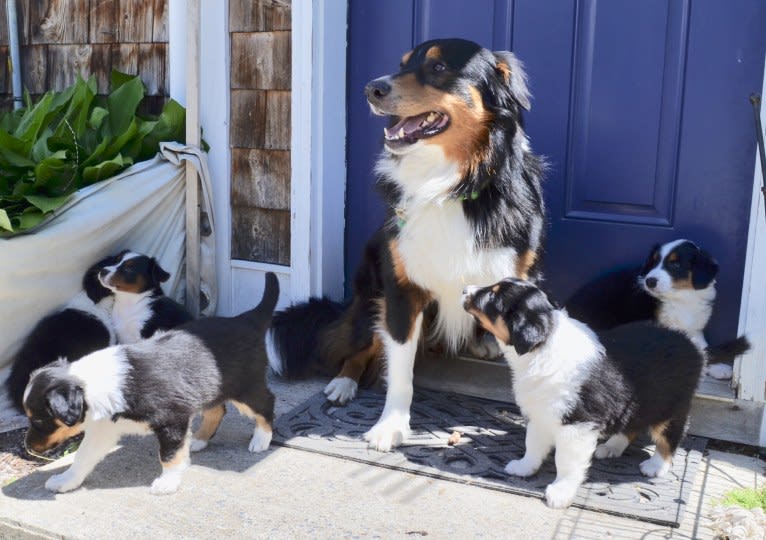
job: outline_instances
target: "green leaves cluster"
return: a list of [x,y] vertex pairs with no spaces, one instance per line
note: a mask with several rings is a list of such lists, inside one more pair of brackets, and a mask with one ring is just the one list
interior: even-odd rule
[[111,177],[135,162],[149,159],[158,153],[160,141],[185,141],[185,109],[175,101],[169,100],[157,118],[140,118],[136,112],[145,95],[145,88],[140,78],[113,71],[111,81],[111,93],[107,96],[98,96],[95,78],[85,80],[79,77],[75,84],[61,92],[48,92],[35,103],[25,93],[25,108],[0,115],[0,232],[11,233],[23,231],[40,223],[46,215],[63,205],[77,189]]

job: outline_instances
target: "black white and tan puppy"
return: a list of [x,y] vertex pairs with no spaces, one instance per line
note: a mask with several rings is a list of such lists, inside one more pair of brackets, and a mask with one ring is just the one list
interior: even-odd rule
[[82,291],[74,297],[61,309],[41,319],[26,337],[20,349],[13,357],[11,371],[5,383],[11,402],[19,411],[23,411],[22,398],[31,373],[35,370],[62,357],[74,360],[115,343],[115,330],[112,323],[111,314],[114,297],[110,290],[102,286],[98,278],[99,271],[104,267],[114,263],[115,257],[108,257],[91,266],[85,273],[82,280]]
[[[124,434],[154,434],[158,437],[163,473],[152,483],[151,492],[157,494],[174,493],[189,462],[189,452],[203,449],[215,433],[225,413],[225,402],[230,401],[243,414],[255,420],[256,427],[248,448],[252,453],[267,450],[271,440],[274,398],[265,381],[267,361],[264,346],[264,336],[279,294],[279,285],[274,273],[266,274],[265,295],[256,308],[233,318],[212,317],[191,321],[179,327],[133,344],[114,346],[91,354],[73,363],[60,362],[40,369],[33,374],[24,396],[24,408],[31,424],[26,437],[26,447],[38,452],[50,449],[83,430],[84,438],[69,469],[48,479],[45,485],[50,491],[65,492],[78,488],[95,466]],[[202,423],[192,438],[190,432],[191,419],[198,411],[203,411]]]
[[[378,422],[365,436],[371,446],[384,452],[401,443],[409,434],[413,365],[426,309],[436,304],[433,332],[449,351],[455,351],[475,339],[475,322],[462,310],[460,295],[465,283],[492,283],[509,274],[535,281],[540,277],[545,223],[541,180],[545,165],[531,150],[522,126],[522,110],[531,107],[525,74],[519,60],[509,52],[493,52],[461,38],[426,41],[402,56],[399,71],[368,82],[365,91],[372,113],[389,118],[376,168],[378,184],[389,211],[384,225],[369,241],[354,280],[354,294],[347,308],[333,316],[334,307],[321,302],[299,305],[276,317],[270,337],[270,364],[289,377],[311,359],[337,371],[325,391],[331,399],[343,402],[354,397],[358,383],[384,357],[387,388],[385,407]],[[324,310],[319,316],[309,316],[312,308]],[[318,343],[319,355],[310,351]]]
[[[692,399],[704,364],[704,357],[685,334],[648,321],[630,323],[596,335],[588,326],[568,316],[565,310],[555,308],[544,292],[531,283],[516,279],[507,279],[485,288],[467,287],[463,296],[464,308],[488,331],[494,334],[512,370],[515,400],[528,420],[524,457],[508,462],[505,471],[512,475],[526,477],[535,473],[551,449],[555,449],[556,480],[546,487],[546,502],[553,507],[567,507],[586,476],[592,456],[600,458],[620,456],[634,437],[648,430],[657,447],[652,457],[640,464],[641,473],[650,477],[661,477],[669,471],[673,455],[683,437]],[[599,437],[609,437],[605,443],[598,445]]]
[[570,315],[597,330],[607,329],[632,321],[654,319],[662,326],[684,332],[708,359],[707,373],[718,379],[730,379],[732,375],[732,364],[735,357],[749,350],[749,341],[743,336],[722,344],[708,346],[703,332],[711,316],[716,295],[715,281],[719,268],[717,261],[708,253],[689,240],[679,239],[663,244],[654,246],[640,269],[624,269],[608,273],[583,286],[565,304]]
[[115,298],[112,315],[119,343],[132,343],[149,337],[159,330],[168,330],[192,319],[191,315],[186,308],[164,294],[160,284],[169,279],[170,275],[159,265],[155,258],[129,251],[123,251],[118,255],[115,263],[102,269],[99,275],[102,284],[114,292]]

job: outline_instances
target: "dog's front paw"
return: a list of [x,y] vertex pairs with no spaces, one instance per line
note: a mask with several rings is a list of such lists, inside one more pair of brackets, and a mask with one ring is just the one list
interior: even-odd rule
[[248,448],[250,452],[258,453],[267,450],[272,439],[272,431],[268,431],[257,426],[249,444]]
[[364,439],[369,442],[369,446],[381,452],[387,452],[398,446],[409,437],[410,433],[409,420],[409,414],[405,415],[395,413],[380,419],[377,424],[364,434]]
[[671,465],[671,461],[666,461],[658,454],[654,454],[653,457],[640,463],[639,467],[642,474],[648,477],[657,477],[659,478],[664,476],[669,472]]
[[733,374],[733,367],[727,364],[719,363],[717,364],[712,364],[707,367],[707,374],[711,377],[718,380],[728,380],[732,378]]
[[190,452],[196,452],[200,451],[204,449],[208,446],[209,441],[198,439],[192,438],[190,444],[189,448]]
[[150,493],[154,495],[168,495],[176,492],[181,482],[181,475],[174,473],[164,473],[154,480],[150,488]]
[[579,485],[565,480],[553,482],[546,487],[545,496],[547,505],[552,508],[565,508],[570,506],[575,497]]
[[78,478],[68,470],[62,473],[51,476],[46,482],[44,487],[50,491],[61,493],[71,491],[79,487],[83,480]]
[[527,477],[536,473],[539,467],[539,464],[532,463],[530,460],[526,460],[523,458],[519,460],[512,460],[505,466],[505,472],[511,475],[521,477]]
[[594,458],[599,459],[611,458],[618,457],[623,453],[621,452],[618,453],[617,449],[613,447],[606,443],[597,446],[594,452]]
[[336,377],[324,388],[324,393],[327,397],[328,401],[336,402],[342,405],[351,400],[356,396],[358,386],[357,382],[350,378],[346,377]]

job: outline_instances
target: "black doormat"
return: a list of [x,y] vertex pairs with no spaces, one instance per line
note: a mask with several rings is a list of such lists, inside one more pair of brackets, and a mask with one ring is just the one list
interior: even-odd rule
[[[543,499],[545,487],[555,479],[555,466],[550,456],[537,474],[526,479],[510,476],[503,471],[509,459],[519,459],[524,454],[525,422],[516,405],[455,394],[416,389],[411,412],[412,436],[394,452],[384,453],[368,448],[362,436],[378,420],[384,404],[384,394],[364,390],[347,406],[335,406],[321,392],[278,419],[274,427],[274,442],[279,445],[314,452],[381,467]],[[675,527],[680,525],[707,439],[689,436],[675,455],[671,472],[662,479],[648,479],[639,472],[639,463],[651,456],[648,445],[632,444],[620,458],[593,461],[587,481],[579,490],[573,506]]]

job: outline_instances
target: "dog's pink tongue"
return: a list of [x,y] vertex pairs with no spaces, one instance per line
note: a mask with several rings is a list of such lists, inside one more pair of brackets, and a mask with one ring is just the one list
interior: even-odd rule
[[390,137],[398,136],[402,137],[410,135],[418,130],[429,115],[429,113],[425,113],[417,116],[406,117],[393,126],[386,128],[386,135]]

